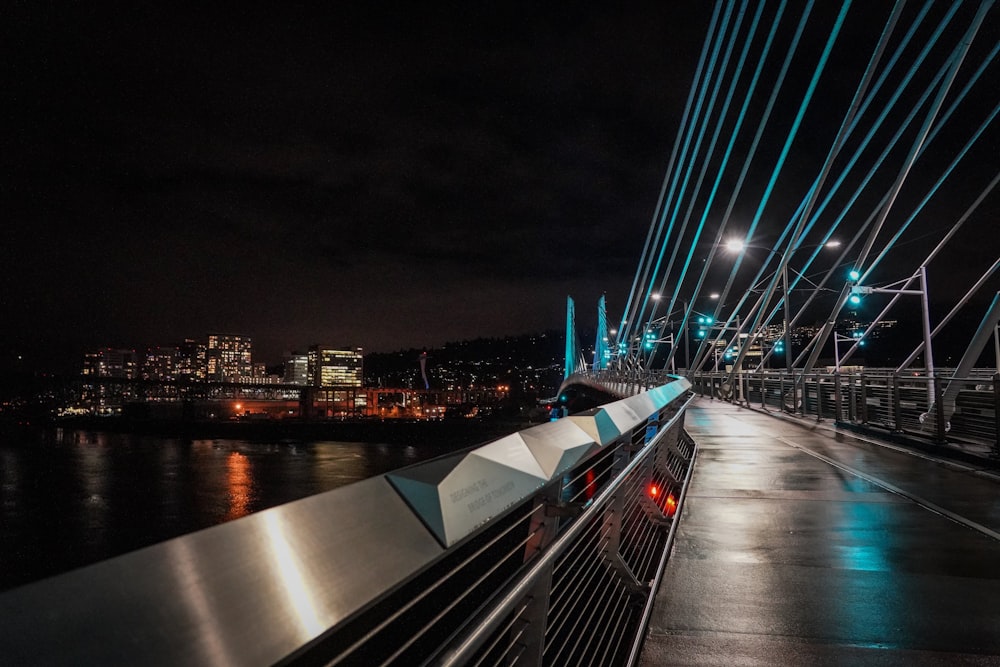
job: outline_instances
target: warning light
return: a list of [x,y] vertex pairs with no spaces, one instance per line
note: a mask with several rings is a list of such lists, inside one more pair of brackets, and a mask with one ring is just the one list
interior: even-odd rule
[[648,492],[650,497],[654,499],[658,497],[659,493],[659,489],[657,485],[651,484]]
[[664,505],[665,514],[669,517],[673,517],[675,515],[677,507],[677,503],[675,498],[673,494],[668,494],[665,500]]

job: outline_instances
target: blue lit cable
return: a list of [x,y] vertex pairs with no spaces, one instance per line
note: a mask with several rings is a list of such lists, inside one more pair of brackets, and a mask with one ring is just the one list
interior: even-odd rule
[[[718,59],[735,3],[730,2],[713,42],[713,46],[706,74],[703,79],[694,108],[693,117],[699,118]],[[646,308],[650,304],[653,291],[652,288],[661,265],[665,248],[670,242],[676,220],[676,215],[670,217],[670,221],[659,247],[656,262],[649,280],[642,303],[632,321],[625,330],[626,340],[631,340],[635,327],[641,324]],[[691,145],[697,122],[692,122],[688,125],[681,151],[679,164],[688,166],[682,169],[686,175],[690,174],[691,165],[696,158],[695,153],[691,151]],[[681,169],[674,170],[668,195],[660,212],[660,222],[661,228],[667,217],[667,212],[675,201],[680,199],[681,193],[677,192]],[[687,175],[682,186],[686,187]]]
[[624,340],[623,336],[628,329],[634,300],[638,293],[637,288],[640,283],[640,272],[642,275],[641,284],[645,285],[652,257],[649,253],[652,238],[656,229],[654,246],[659,244],[659,237],[662,230],[662,222],[657,224],[663,204],[668,182],[676,166],[676,158],[684,132],[689,123],[690,116],[696,92],[701,86],[698,82],[702,79],[705,63],[709,53],[722,7],[722,0],[716,0],[715,9],[706,36],[696,71],[681,120],[659,196],[643,251],[619,328],[619,340]]
[[[831,31],[807,89],[802,99],[775,166],[772,172],[746,235],[745,243],[749,243],[763,215],[763,211],[769,200],[805,114],[819,81],[835,42],[842,28],[847,11],[851,4],[850,0],[844,0],[840,13]],[[724,300],[730,289],[742,262],[742,256],[737,256],[723,295],[720,301]],[[804,25],[813,4],[809,2],[794,41],[796,46],[801,36]],[[791,59],[786,59],[782,69],[782,76],[786,73]],[[732,313],[727,321],[726,326],[730,325],[737,313]],[[778,276],[776,276],[768,291],[772,292]],[[715,318],[718,318],[718,311],[722,306],[717,307]],[[755,329],[759,315],[751,329]]]
[[[658,292],[663,295],[669,277],[672,272],[678,251],[685,236],[692,212],[716,147],[718,138],[730,104],[737,79],[738,70],[732,78],[728,94],[718,115],[714,131],[701,163],[701,168],[694,187],[688,198],[689,204],[677,235],[678,242],[671,244],[673,248],[666,268],[662,273],[662,277]],[[684,182],[681,188],[681,193],[686,192],[689,179],[694,166],[694,158],[699,152],[716,104],[734,47],[737,41],[744,17],[748,0],[742,0],[739,11],[722,59],[715,85],[703,116],[703,120]],[[658,302],[654,300],[648,317],[646,329],[655,318]],[[666,308],[666,313],[672,313],[677,296],[675,289]],[[676,219],[681,203],[681,197],[677,196],[672,217],[672,223]],[[661,259],[666,246],[662,246],[660,255]],[[649,356],[647,364],[652,361],[653,355]],[[691,243],[692,247],[697,241],[697,236]]]

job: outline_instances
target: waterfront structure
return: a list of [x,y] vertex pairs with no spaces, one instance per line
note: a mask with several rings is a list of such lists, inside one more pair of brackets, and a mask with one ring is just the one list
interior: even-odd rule
[[208,335],[206,353],[206,379],[210,381],[234,381],[238,382],[241,378],[253,376],[252,359],[252,342],[251,337],[242,335],[213,333]]
[[307,357],[307,365],[308,373],[312,386],[321,388],[336,387],[361,387],[363,378],[363,349],[359,347],[355,348],[338,348],[321,345],[312,345],[309,350]]

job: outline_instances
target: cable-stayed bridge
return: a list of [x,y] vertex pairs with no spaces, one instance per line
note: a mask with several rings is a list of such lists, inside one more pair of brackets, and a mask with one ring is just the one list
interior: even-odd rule
[[[1000,518],[996,504],[997,370],[977,368],[997,321],[996,186],[999,18],[992,2],[838,3],[717,1],[632,286],[620,299],[621,317],[607,315],[617,297],[600,300],[593,357],[581,360],[572,301],[567,313],[566,417],[448,456],[269,510],[0,595],[0,655],[13,664],[657,665],[662,664],[994,664],[1000,655]],[[854,373],[856,351],[898,310],[915,313],[911,344],[885,372]],[[934,363],[935,340],[964,309],[978,310],[980,323],[947,373]],[[917,456],[894,440],[906,433],[933,447]],[[879,437],[844,427],[880,426]],[[818,321],[804,340],[792,335]]]

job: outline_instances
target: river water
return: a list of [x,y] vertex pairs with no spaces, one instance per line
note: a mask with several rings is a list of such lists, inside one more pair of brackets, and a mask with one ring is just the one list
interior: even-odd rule
[[175,439],[143,435],[52,429],[17,438],[0,436],[0,590],[5,590],[290,501],[326,491],[454,450],[442,445],[387,444],[323,441],[291,442],[263,442],[229,439]]

